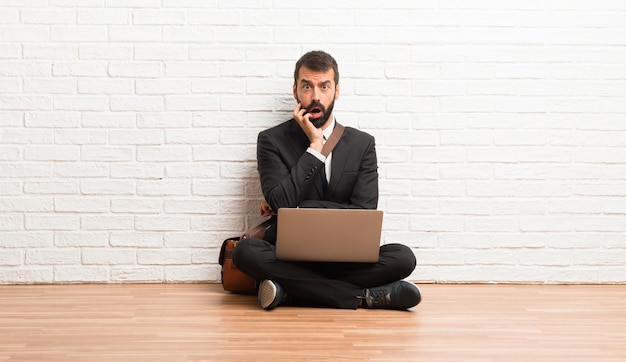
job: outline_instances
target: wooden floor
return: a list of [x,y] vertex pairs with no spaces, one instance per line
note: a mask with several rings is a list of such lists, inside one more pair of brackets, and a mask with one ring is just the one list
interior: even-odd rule
[[225,293],[218,284],[125,284],[121,285],[76,285],[0,286],[0,361],[349,361],[626,361],[626,286],[488,285],[420,285],[424,298],[420,305],[408,312],[380,310],[341,310],[322,308],[280,307],[272,311],[261,310],[254,296],[239,296]]

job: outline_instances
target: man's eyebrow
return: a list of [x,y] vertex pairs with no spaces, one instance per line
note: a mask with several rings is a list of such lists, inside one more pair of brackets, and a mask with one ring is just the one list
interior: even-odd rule
[[[314,82],[303,78],[300,82],[302,84],[310,84],[314,83]],[[331,83],[331,80],[325,80],[320,83],[323,85],[325,85]]]

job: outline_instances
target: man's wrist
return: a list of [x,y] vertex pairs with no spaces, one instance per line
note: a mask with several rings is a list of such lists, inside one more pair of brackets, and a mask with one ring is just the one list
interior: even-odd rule
[[307,150],[307,152],[311,154],[317,158],[322,162],[325,162],[326,158],[321,152],[309,147]]

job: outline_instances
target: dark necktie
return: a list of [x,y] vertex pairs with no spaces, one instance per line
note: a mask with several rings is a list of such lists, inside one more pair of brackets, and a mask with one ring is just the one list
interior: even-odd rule
[[[321,176],[322,183],[323,189],[323,191],[325,194],[328,187],[328,182],[326,173],[325,168],[326,168],[326,164],[325,163],[322,165]],[[326,137],[324,135],[324,142],[326,141]]]
[[321,176],[322,184],[323,188],[323,192],[325,193],[328,187],[328,183],[326,175],[325,166],[325,164],[322,165]]

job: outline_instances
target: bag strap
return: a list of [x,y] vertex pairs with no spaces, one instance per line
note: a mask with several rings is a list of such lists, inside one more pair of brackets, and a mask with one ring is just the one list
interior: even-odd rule
[[264,235],[265,231],[272,225],[272,218],[269,218],[258,225],[257,225],[245,231],[241,238],[242,239],[253,237],[257,237],[259,235]]
[[323,146],[321,153],[326,157],[331,153],[333,149],[336,145],[341,137],[345,129],[345,127],[339,123],[337,121],[331,134],[326,142]]

